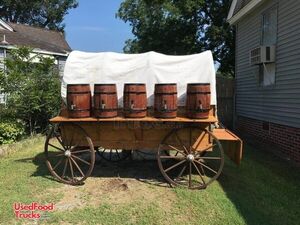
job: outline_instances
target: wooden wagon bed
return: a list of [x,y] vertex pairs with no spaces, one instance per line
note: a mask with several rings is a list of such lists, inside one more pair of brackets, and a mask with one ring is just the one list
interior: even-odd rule
[[[239,165],[242,157],[242,140],[227,129],[214,128],[218,120],[213,111],[207,119],[190,119],[179,115],[178,117],[170,119],[162,119],[149,116],[142,118],[124,118],[120,113],[118,117],[104,119],[91,117],[85,118],[69,118],[63,111],[60,116],[52,118],[50,122],[55,125],[57,131],[53,130],[46,140],[45,149],[47,159],[47,164],[53,176],[65,183],[72,184],[77,184],[83,182],[92,172],[95,161],[95,150],[105,152],[107,148],[110,155],[105,158],[112,161],[112,153],[117,154],[118,160],[125,159],[129,151],[145,149],[154,151],[157,155],[158,165],[162,174],[169,183],[173,185],[181,185],[182,181],[170,174],[176,167],[181,168],[178,177],[182,177],[187,176],[185,186],[198,189],[205,188],[220,175],[224,164],[224,153],[233,161]],[[215,169],[206,162],[210,160],[219,162]],[[61,161],[50,162],[54,158],[61,155],[65,158]],[[192,183],[195,170],[199,178],[198,183]],[[168,164],[171,159],[175,164],[171,166]],[[58,151],[58,153],[51,152],[51,148]],[[55,171],[61,166],[61,172]],[[54,140],[60,144],[50,143]],[[86,153],[81,157],[79,154]],[[70,175],[66,176],[69,170]],[[190,165],[189,170],[186,165]]]

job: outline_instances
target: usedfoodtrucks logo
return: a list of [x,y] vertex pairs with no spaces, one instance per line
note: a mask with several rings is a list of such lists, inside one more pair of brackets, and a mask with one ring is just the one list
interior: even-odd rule
[[52,203],[43,205],[36,202],[32,202],[31,204],[15,203],[14,202],[13,207],[16,218],[21,219],[41,219],[47,217],[47,213],[54,210],[54,204]]

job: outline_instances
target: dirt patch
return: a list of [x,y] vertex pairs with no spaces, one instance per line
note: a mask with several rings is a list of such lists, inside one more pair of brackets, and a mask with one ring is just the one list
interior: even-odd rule
[[89,177],[83,186],[76,187],[76,186],[65,185],[59,188],[50,189],[47,194],[59,194],[63,193],[63,197],[59,201],[55,203],[55,210],[62,211],[69,210],[75,208],[82,208],[86,206],[91,206],[95,207],[105,203],[116,206],[117,205],[123,205],[130,204],[134,202],[141,202],[154,203],[160,207],[164,208],[165,211],[171,210],[172,204],[176,199],[174,192],[170,188],[157,186],[143,182],[130,178],[99,178]]

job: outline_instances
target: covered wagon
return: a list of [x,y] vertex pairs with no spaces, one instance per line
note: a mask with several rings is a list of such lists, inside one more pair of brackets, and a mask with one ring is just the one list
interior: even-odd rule
[[[64,102],[60,114],[50,120],[53,127],[46,140],[45,146],[46,162],[51,174],[62,182],[73,185],[80,184],[91,175],[95,161],[95,152],[99,151],[109,160],[120,160],[126,157],[130,151],[145,149],[155,152],[159,169],[164,178],[173,186],[180,185],[193,189],[204,189],[220,176],[223,168],[225,154],[238,165],[242,156],[242,141],[230,131],[224,128],[220,128],[217,115],[216,86],[216,77],[212,53],[208,51],[198,54],[183,56],[169,56],[153,52],[140,54],[98,53],[88,53],[75,51],[70,54],[67,60],[62,81],[61,95]],[[145,108],[141,109],[144,113],[136,117],[127,116],[124,106],[126,98],[126,84],[142,84],[146,88],[142,92],[146,99]],[[90,108],[79,108],[68,100],[68,87],[83,84],[89,86],[91,103],[86,99],[82,104],[90,105]],[[106,92],[106,96],[112,94],[116,94],[116,107],[107,109],[108,103],[103,100],[96,100],[97,86],[113,84],[115,88],[113,92]],[[208,107],[203,108],[201,100],[197,100],[196,116],[192,117],[187,105],[188,94],[193,95],[210,94]],[[159,100],[160,88],[154,89],[161,85],[173,86],[166,95],[166,99],[173,99],[173,108],[168,106],[166,100]],[[209,86],[209,91],[187,91],[188,84],[192,86],[203,85]],[[90,109],[90,113],[80,117],[71,116],[72,111],[77,110],[79,113]],[[156,99],[162,102],[163,113],[157,113]],[[98,116],[99,110],[106,113],[104,117]],[[113,110],[117,111],[113,114],[107,113]],[[134,108],[134,104],[131,99],[131,107]],[[206,116],[197,118],[198,114]],[[81,95],[79,90],[75,95]],[[135,91],[137,95],[142,94]]]

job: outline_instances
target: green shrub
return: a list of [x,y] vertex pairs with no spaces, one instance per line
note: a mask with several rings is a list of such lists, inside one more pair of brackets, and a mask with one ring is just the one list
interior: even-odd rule
[[16,122],[10,121],[6,121],[4,122],[0,122],[0,144],[9,144],[14,142],[20,138],[24,133],[24,129],[21,124]]

